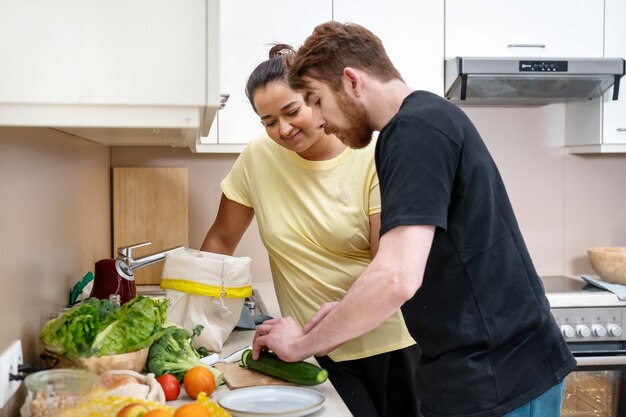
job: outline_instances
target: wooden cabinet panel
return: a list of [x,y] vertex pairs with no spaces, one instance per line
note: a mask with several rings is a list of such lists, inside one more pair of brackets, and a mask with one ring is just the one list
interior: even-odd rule
[[[165,168],[139,167],[114,167],[113,172],[112,188],[113,192],[113,256],[116,256],[117,248],[148,241],[152,241],[151,245],[133,250],[133,257],[137,258],[179,245],[188,246],[188,197],[187,168],[169,167]],[[136,284],[159,284],[162,270],[163,262],[158,262],[135,270]]]

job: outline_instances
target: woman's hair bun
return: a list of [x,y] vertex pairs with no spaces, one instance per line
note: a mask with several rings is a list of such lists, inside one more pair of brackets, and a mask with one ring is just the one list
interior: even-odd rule
[[295,51],[290,45],[284,44],[276,44],[270,49],[269,53],[269,57],[270,59],[281,56],[289,55],[295,53]]

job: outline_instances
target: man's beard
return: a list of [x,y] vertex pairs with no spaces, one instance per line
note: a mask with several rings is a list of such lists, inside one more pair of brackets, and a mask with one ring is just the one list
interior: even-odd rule
[[344,92],[340,92],[336,95],[337,105],[342,112],[346,121],[345,128],[342,130],[340,139],[343,143],[352,148],[359,149],[368,145],[372,139],[373,131],[369,126],[367,117],[367,113],[358,103],[350,99]]

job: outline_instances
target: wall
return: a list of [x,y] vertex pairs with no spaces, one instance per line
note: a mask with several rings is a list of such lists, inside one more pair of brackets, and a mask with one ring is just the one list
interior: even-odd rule
[[[586,258],[586,247],[605,245],[626,246],[626,198],[623,181],[626,176],[626,155],[606,155],[584,156],[568,154],[565,147],[565,104],[557,104],[540,107],[466,107],[462,108],[476,124],[501,171],[528,247],[540,275],[575,275],[592,272]],[[194,154],[182,148],[111,148],[112,166],[189,166],[189,204],[190,246],[199,247],[216,214],[220,195],[219,182],[226,175],[237,155],[221,154]],[[253,260],[253,280],[269,280],[270,276],[266,253],[259,239],[256,224],[252,224],[235,254],[250,256]]]
[[[197,249],[202,243],[217,213],[221,194],[220,181],[226,176],[235,160],[237,155],[229,154],[194,154],[189,149],[165,147],[111,147],[111,167],[139,167],[143,166],[160,167],[188,167],[188,195],[189,218],[189,247]],[[252,257],[251,272],[254,281],[266,281],[271,280],[267,256],[259,236],[255,219],[244,235],[234,254],[236,256],[248,256]]]
[[586,259],[586,248],[594,246],[626,246],[626,194],[623,181],[626,176],[626,154],[604,155],[570,155],[564,146],[565,140],[565,104],[556,104],[548,106],[532,107],[491,108],[469,107],[463,108],[477,126],[498,165],[505,182],[523,234],[539,275],[579,275],[583,273],[594,273]]
[[[42,350],[38,341],[39,331],[48,318],[67,302],[70,287],[91,269],[98,259],[110,256],[110,229],[109,148],[99,145],[50,129],[0,127],[0,188],[2,195],[0,206],[0,252],[3,256],[0,297],[0,350],[4,350],[15,338],[22,341],[25,361],[33,361]],[[0,416],[18,415],[16,408],[19,401],[19,395],[0,411]]]

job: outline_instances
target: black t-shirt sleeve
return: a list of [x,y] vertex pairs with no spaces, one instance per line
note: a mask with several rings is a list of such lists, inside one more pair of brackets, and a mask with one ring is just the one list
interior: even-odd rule
[[401,118],[390,123],[383,130],[379,138],[376,155],[378,173],[380,181],[382,210],[381,217],[381,235],[397,226],[408,225],[433,225],[443,229],[447,229],[447,216],[450,199],[461,151],[460,145],[452,140],[432,123],[422,118]]

